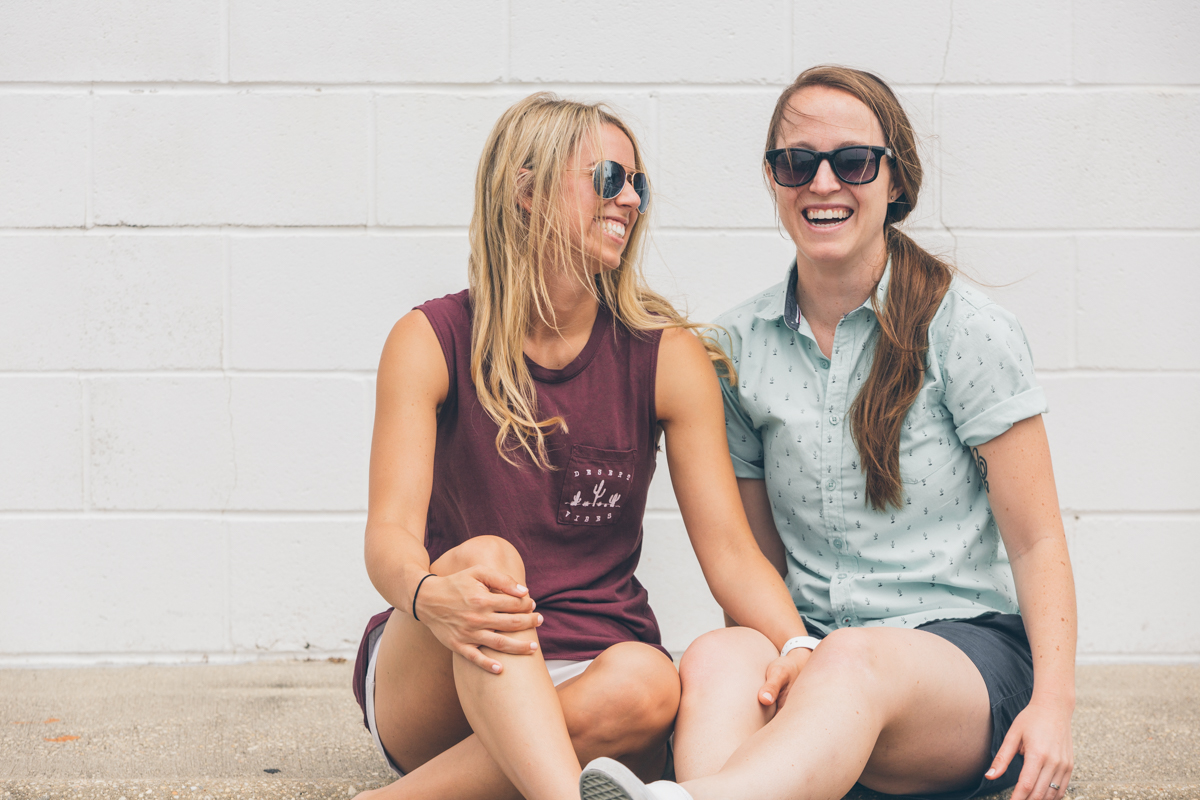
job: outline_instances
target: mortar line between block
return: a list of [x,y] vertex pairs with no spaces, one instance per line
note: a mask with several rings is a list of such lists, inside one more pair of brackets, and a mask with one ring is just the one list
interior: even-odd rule
[[[232,225],[218,224],[147,225],[141,226],[119,225],[95,225],[89,229],[78,227],[0,227],[0,236],[152,236],[168,234],[180,236],[199,236],[219,233],[233,238],[274,237],[394,235],[398,237],[447,236],[464,236],[469,232],[466,226],[453,224],[409,226],[385,225],[366,226],[361,224],[340,226],[298,225]],[[995,228],[953,225],[956,235],[1030,238],[1065,235],[1087,237],[1133,236],[1148,238],[1159,237],[1200,237],[1200,230],[1192,228],[1107,227],[1103,228],[1060,227],[1036,228]],[[657,234],[712,236],[767,234],[778,235],[777,228],[767,226],[693,227],[674,225],[658,225],[653,228]],[[947,233],[950,227],[939,226],[903,228],[909,234]]]
[[[0,378],[31,380],[61,378],[120,380],[159,378],[175,380],[200,379],[249,379],[372,380],[376,377],[376,369],[372,367],[349,369],[299,369],[293,368],[273,369],[254,368],[234,369],[209,368],[199,369],[108,369],[102,368],[80,369],[22,370],[0,370]],[[1038,367],[1038,375],[1056,378],[1110,378],[1127,379],[1164,378],[1200,378],[1200,367],[1175,367],[1163,368],[1152,366],[1138,368],[1124,367],[1075,367]]]
[[[205,510],[193,509],[164,510],[138,509],[100,509],[94,507],[88,510],[0,510],[0,520],[38,520],[42,521],[71,520],[187,520],[234,523],[239,521],[311,523],[363,523],[366,519],[366,509],[358,510],[214,509]],[[1143,509],[1084,509],[1064,506],[1060,510],[1065,519],[1073,517],[1088,520],[1147,522],[1164,521],[1200,521],[1200,509],[1147,510]],[[681,514],[675,507],[647,507],[645,514],[645,520],[682,522]]]
[[[328,83],[308,81],[243,82],[197,81],[128,82],[116,81],[10,82],[0,83],[0,95],[39,94],[68,94],[91,90],[100,95],[111,94],[125,96],[131,93],[153,93],[157,95],[193,95],[234,94],[327,96],[373,92],[396,94],[467,93],[483,95],[507,94],[523,90],[543,90],[563,94],[581,93],[666,91],[678,94],[740,93],[776,96],[788,84],[783,82],[766,83],[749,79],[743,82],[682,84],[664,81],[583,82],[516,80],[510,79],[506,82],[403,82],[395,81]],[[967,95],[1086,95],[1112,93],[1133,93],[1144,95],[1200,93],[1200,83],[1085,83],[1064,81],[1057,83],[1030,83],[984,84],[921,82],[892,84],[892,88],[900,93],[941,91],[946,94]]]
[[334,369],[226,369],[213,367],[197,369],[111,369],[98,367],[86,369],[11,370],[0,370],[0,378],[21,378],[33,380],[51,378],[76,378],[80,379],[97,378],[114,380],[127,379],[163,378],[174,380],[189,379],[212,379],[261,378],[336,380],[358,380],[375,377],[375,368],[369,367],[342,370]]
[[321,510],[307,511],[285,510],[194,510],[95,509],[89,510],[0,510],[0,520],[13,520],[17,519],[47,521],[66,520],[181,520],[221,522],[228,523],[242,521],[271,522],[349,522],[360,523],[366,521],[366,511],[337,511]]
[[[321,662],[331,659],[354,659],[355,648],[314,648],[307,650],[236,651],[222,652],[187,650],[157,651],[111,651],[80,653],[22,653],[0,654],[0,669],[45,669],[129,667],[143,665],[166,667],[190,667],[194,665],[230,666],[287,662]],[[1127,653],[1079,652],[1076,658],[1076,665],[1082,667],[1113,665],[1187,666],[1200,664],[1200,654],[1184,652],[1174,653]],[[116,785],[123,781],[82,781],[87,784]],[[142,779],[123,782],[140,786],[155,782]],[[684,651],[671,649],[672,656],[677,663]],[[348,780],[327,781],[341,788]],[[1097,782],[1086,781],[1078,785],[1086,787]],[[180,784],[197,783],[197,779],[188,779]],[[210,785],[223,781],[199,781]],[[1072,789],[1076,788],[1077,782],[1072,779]]]
[[[228,666],[300,661],[317,662],[335,658],[345,660],[355,658],[356,648],[317,648],[307,650],[282,650],[260,651],[232,650],[225,652],[185,650],[151,651],[112,651],[77,653],[47,653],[43,652],[0,654],[0,669],[40,669],[129,667],[151,665],[164,667],[201,665],[216,666]],[[182,784],[201,782],[210,785],[221,781],[192,779],[177,781]],[[124,782],[141,786],[158,781],[141,779]],[[116,785],[121,782],[96,781],[100,785]],[[346,780],[338,780],[337,785],[345,784]],[[240,779],[234,779],[234,783],[241,783]]]

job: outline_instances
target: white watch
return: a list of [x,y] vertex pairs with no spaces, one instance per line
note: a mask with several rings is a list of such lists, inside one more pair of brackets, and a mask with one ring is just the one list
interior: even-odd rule
[[820,640],[814,637],[805,635],[792,638],[787,641],[783,646],[780,653],[781,657],[786,655],[792,650],[798,648],[804,648],[814,651],[820,642]]

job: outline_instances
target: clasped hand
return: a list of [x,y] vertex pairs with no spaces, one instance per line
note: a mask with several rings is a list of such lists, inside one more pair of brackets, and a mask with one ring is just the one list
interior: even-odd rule
[[521,636],[505,635],[531,630],[542,624],[542,615],[535,612],[535,603],[529,595],[528,589],[504,573],[486,566],[475,566],[450,575],[429,578],[420,589],[415,605],[416,616],[446,648],[486,671],[499,674],[503,668],[501,663],[488,655],[482,648],[514,655],[529,655],[538,649],[538,643],[532,633]]
[[795,648],[786,656],[781,656],[771,661],[767,668],[764,682],[758,693],[758,701],[766,707],[778,701],[777,709],[783,707],[788,693],[807,661],[812,656],[812,651],[805,648]]

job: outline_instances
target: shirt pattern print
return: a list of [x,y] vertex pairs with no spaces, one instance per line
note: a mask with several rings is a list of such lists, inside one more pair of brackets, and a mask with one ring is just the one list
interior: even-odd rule
[[[1014,316],[956,278],[930,324],[928,363],[923,385],[902,426],[900,448],[903,505],[878,512],[865,503],[865,478],[848,421],[849,410],[871,367],[879,325],[870,300],[842,318],[836,329],[830,358],[824,356],[795,302],[795,264],[786,280],[718,317],[722,344],[737,369],[736,386],[722,379],[728,440],[737,477],[766,480],[774,520],[787,554],[787,584],[800,613],[822,630],[867,625],[914,627],[937,619],[968,618],[992,611],[1018,612],[1010,565],[970,448],[996,437],[1016,422],[1047,411],[1044,393],[1035,381],[1029,345]],[[890,275],[890,262],[876,290],[876,303],[883,308]]]

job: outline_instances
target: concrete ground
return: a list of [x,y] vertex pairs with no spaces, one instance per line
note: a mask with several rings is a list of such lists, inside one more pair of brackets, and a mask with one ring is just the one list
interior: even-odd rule
[[[359,790],[384,785],[391,777],[374,749],[350,690],[350,663],[284,662],[229,666],[142,667],[0,671],[0,799],[206,800],[220,798],[284,799],[349,798]],[[1077,800],[1200,799],[1200,666],[1085,666],[1079,669],[1077,709],[1074,724],[1076,768],[1069,794]],[[855,791],[855,797],[876,798],[871,792]]]

